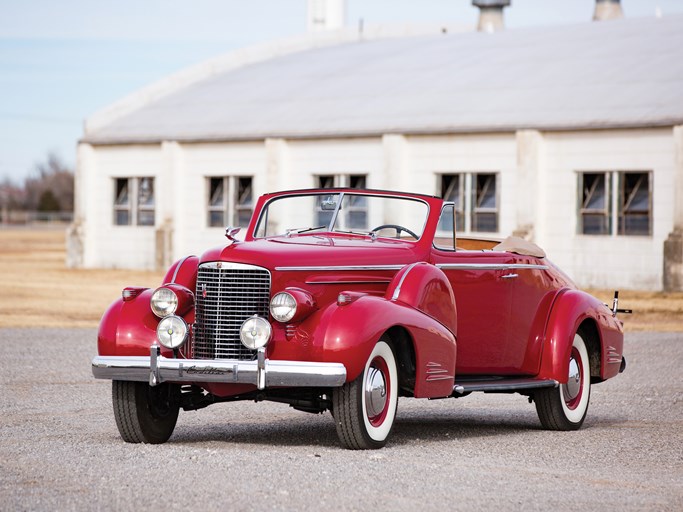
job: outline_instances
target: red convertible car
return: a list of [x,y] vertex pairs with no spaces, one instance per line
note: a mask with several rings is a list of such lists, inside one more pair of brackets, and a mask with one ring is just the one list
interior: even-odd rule
[[266,194],[259,199],[243,241],[236,240],[237,229],[227,229],[228,244],[173,263],[159,288],[128,287],[104,315],[98,333],[98,356],[91,362],[94,377],[112,380],[113,413],[121,436],[127,442],[164,443],[174,430],[179,412],[237,400],[273,400],[313,414],[330,410],[342,446],[353,449],[380,448],[387,442],[395,419],[399,397],[429,398],[462,397],[476,391],[492,393],[521,393],[534,402],[542,426],[554,430],[579,430],[586,416],[592,385],[613,377],[625,369],[622,322],[617,319],[617,299],[611,308],[582,291],[533,244],[514,237],[499,241],[457,237],[457,213],[453,204],[436,197],[408,193],[350,189],[316,189]]

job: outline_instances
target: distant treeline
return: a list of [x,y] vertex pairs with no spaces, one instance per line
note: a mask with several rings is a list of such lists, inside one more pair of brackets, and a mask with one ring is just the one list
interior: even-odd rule
[[74,202],[74,174],[72,170],[66,167],[57,155],[49,152],[45,162],[36,164],[34,172],[24,180],[24,184],[16,184],[7,178],[0,182],[0,219],[8,216],[10,212],[73,212]]

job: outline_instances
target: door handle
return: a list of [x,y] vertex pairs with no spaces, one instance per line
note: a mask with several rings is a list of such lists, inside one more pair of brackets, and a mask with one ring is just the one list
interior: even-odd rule
[[512,274],[508,274],[501,277],[503,279],[513,279],[518,277],[518,274],[514,273],[510,273]]

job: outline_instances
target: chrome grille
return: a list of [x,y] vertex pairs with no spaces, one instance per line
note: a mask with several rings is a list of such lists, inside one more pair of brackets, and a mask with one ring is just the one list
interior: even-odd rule
[[193,355],[199,359],[231,359],[250,360],[256,358],[256,352],[245,348],[240,341],[239,330],[243,322],[254,314],[268,318],[270,293],[270,272],[266,269],[252,265],[224,262],[212,262],[199,265],[196,293],[196,321],[194,332]]

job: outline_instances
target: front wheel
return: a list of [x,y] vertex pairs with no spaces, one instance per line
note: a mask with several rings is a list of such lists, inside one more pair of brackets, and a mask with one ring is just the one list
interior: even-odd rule
[[130,443],[141,443],[158,444],[166,442],[170,437],[175,427],[179,413],[180,389],[179,385],[166,383],[153,387],[144,382],[114,381],[112,383],[112,397],[115,420],[120,434],[124,441]]
[[541,390],[535,393],[534,398],[538,415],[543,427],[550,430],[558,430],[562,431],[577,430],[581,427],[586,417],[590,395],[590,373],[589,358],[584,339],[581,333],[576,333],[573,343],[569,362],[568,379],[566,384],[562,384],[557,388]]
[[354,380],[333,391],[333,408],[338,436],[342,445],[350,449],[376,449],[384,446],[393,426],[398,402],[398,381],[396,359],[387,337],[382,337],[375,346],[366,363],[363,372]]

